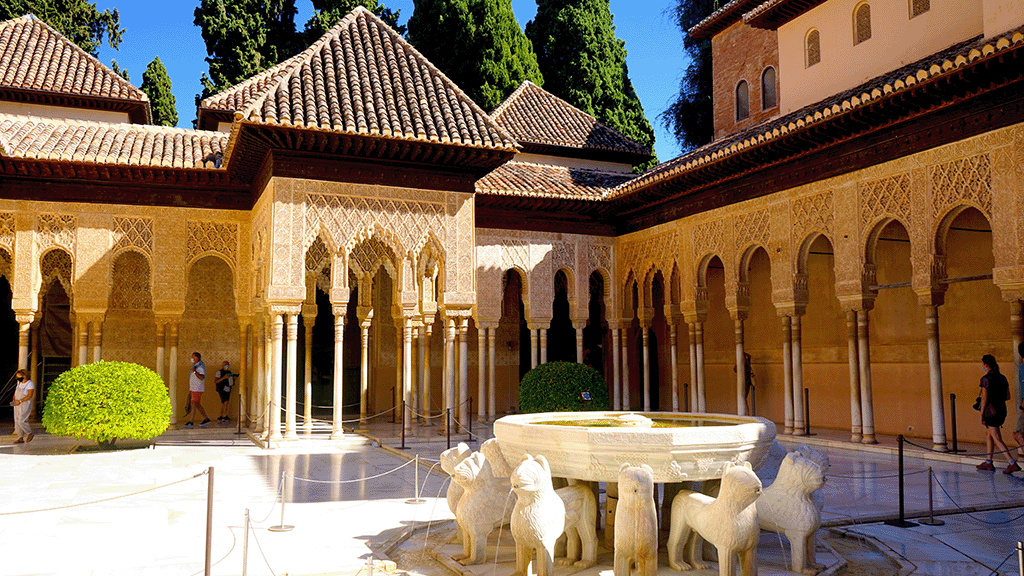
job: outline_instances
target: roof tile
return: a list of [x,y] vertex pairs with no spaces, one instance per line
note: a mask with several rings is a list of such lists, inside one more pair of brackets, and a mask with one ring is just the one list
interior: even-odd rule
[[491,116],[497,124],[506,130],[521,144],[536,144],[650,155],[649,149],[599,122],[596,118],[528,81],[524,82],[492,112]]
[[477,181],[476,188],[478,193],[501,195],[594,200],[599,200],[608,192],[617,186],[635,177],[635,174],[591,169],[512,161],[501,166]]

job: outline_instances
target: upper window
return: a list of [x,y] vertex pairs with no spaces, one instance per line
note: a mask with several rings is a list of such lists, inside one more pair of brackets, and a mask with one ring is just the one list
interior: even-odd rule
[[809,67],[819,63],[821,61],[820,44],[820,36],[819,31],[815,29],[811,29],[806,35],[805,44],[805,67]]
[[913,18],[922,14],[930,10],[930,0],[909,0],[910,4],[910,18]]
[[762,109],[765,110],[775,107],[778,103],[777,91],[776,74],[774,67],[768,66],[763,72],[761,78]]
[[745,119],[749,117],[749,90],[747,82],[745,80],[741,80],[736,88],[736,96],[735,100],[736,116],[737,121]]
[[854,44],[857,45],[871,38],[871,23],[870,6],[865,2],[856,7],[854,13]]

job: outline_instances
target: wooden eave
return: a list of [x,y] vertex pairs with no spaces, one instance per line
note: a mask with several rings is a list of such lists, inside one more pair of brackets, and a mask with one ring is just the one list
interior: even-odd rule
[[222,122],[230,123],[234,121],[234,111],[214,109],[200,108],[198,111],[196,128],[202,130],[217,131],[218,124]]
[[690,37],[700,39],[710,39],[717,34],[723,31],[736,22],[742,21],[744,14],[760,5],[765,0],[734,0],[724,7],[688,30],[687,33]]
[[47,105],[51,106],[127,113],[132,124],[152,124],[149,105],[147,101],[84,95],[78,94],[36,90],[30,90],[6,86],[0,86],[0,100],[31,104]]
[[771,30],[776,30],[784,24],[794,19],[825,2],[825,0],[781,0],[757,13],[744,16],[743,21],[752,27]]
[[623,234],[716,208],[857,170],[1024,121],[1024,44],[983,57],[948,73],[925,80],[857,107],[716,159],[691,169],[651,183],[611,201],[609,214],[614,215],[617,234]]
[[478,192],[475,197],[475,225],[479,228],[492,228],[549,232],[574,233],[602,236],[614,236],[615,228],[604,216],[605,202],[599,199],[589,199],[503,195]]
[[521,147],[521,152],[535,154],[597,161],[612,162],[620,164],[628,164],[635,166],[647,161],[653,156],[649,154],[643,154],[626,151],[592,148],[584,148],[569,146],[565,146],[527,141],[517,140]]

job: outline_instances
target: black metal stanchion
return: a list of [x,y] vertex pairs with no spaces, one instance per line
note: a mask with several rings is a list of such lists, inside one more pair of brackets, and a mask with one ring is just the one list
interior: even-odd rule
[[957,432],[956,402],[956,395],[951,392],[950,397],[951,430],[952,440],[952,448],[951,452],[955,453],[960,452],[966,452],[966,449],[958,449]]
[[919,524],[905,520],[904,482],[904,437],[902,434],[897,437],[898,443],[898,458],[899,514],[898,520],[887,520],[884,524],[904,528],[913,527]]
[[206,543],[204,573],[205,576],[210,576],[212,564],[212,542],[213,520],[213,508],[214,478],[214,466],[208,467],[208,484],[207,507],[206,532]]
[[468,414],[469,412],[468,423],[468,432],[472,438],[472,426],[473,416],[472,418],[473,410],[473,397],[469,397],[469,407]]
[[809,415],[810,412],[809,407],[809,388],[804,388],[804,431],[806,436],[811,436],[811,431]]
[[405,408],[405,400],[403,400],[401,406],[402,415],[401,420],[401,444],[400,449],[404,450],[408,449],[406,445],[405,422],[406,411]]
[[447,408],[445,416],[445,424],[446,434],[447,448],[450,449],[451,447],[451,408]]
[[928,488],[929,516],[925,519],[917,520],[921,524],[931,526],[939,526],[944,525],[944,520],[937,520],[934,518],[933,501],[933,471],[932,467],[929,467],[928,472],[928,480],[929,484]]
[[[749,393],[751,400],[751,416],[756,416],[756,390],[755,385],[751,384]],[[808,426],[808,435],[809,433],[809,424]],[[806,418],[804,422],[807,422]],[[806,401],[805,404],[806,407]]]
[[688,391],[688,383],[683,383],[683,393],[684,398],[685,413],[690,411]]
[[395,399],[395,387],[391,387],[392,409],[392,424],[396,424],[396,416],[395,412],[396,408]]

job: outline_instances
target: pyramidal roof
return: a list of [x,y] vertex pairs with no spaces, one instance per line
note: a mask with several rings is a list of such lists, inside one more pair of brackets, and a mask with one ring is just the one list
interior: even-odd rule
[[0,23],[0,99],[69,106],[79,105],[91,108],[128,112],[133,122],[147,123],[151,120],[147,95],[36,17],[30,14]]
[[525,81],[492,112],[491,116],[497,124],[507,131],[525,148],[548,147],[574,148],[582,150],[631,154],[650,158],[650,150],[600,122],[592,116],[529,81]]
[[286,126],[357,135],[374,136],[431,143],[453,144],[515,151],[515,140],[503,130],[459,88],[390,27],[360,5],[305,51],[235,86],[200,102],[200,126],[204,125],[204,113],[231,112],[233,120],[262,125]]

